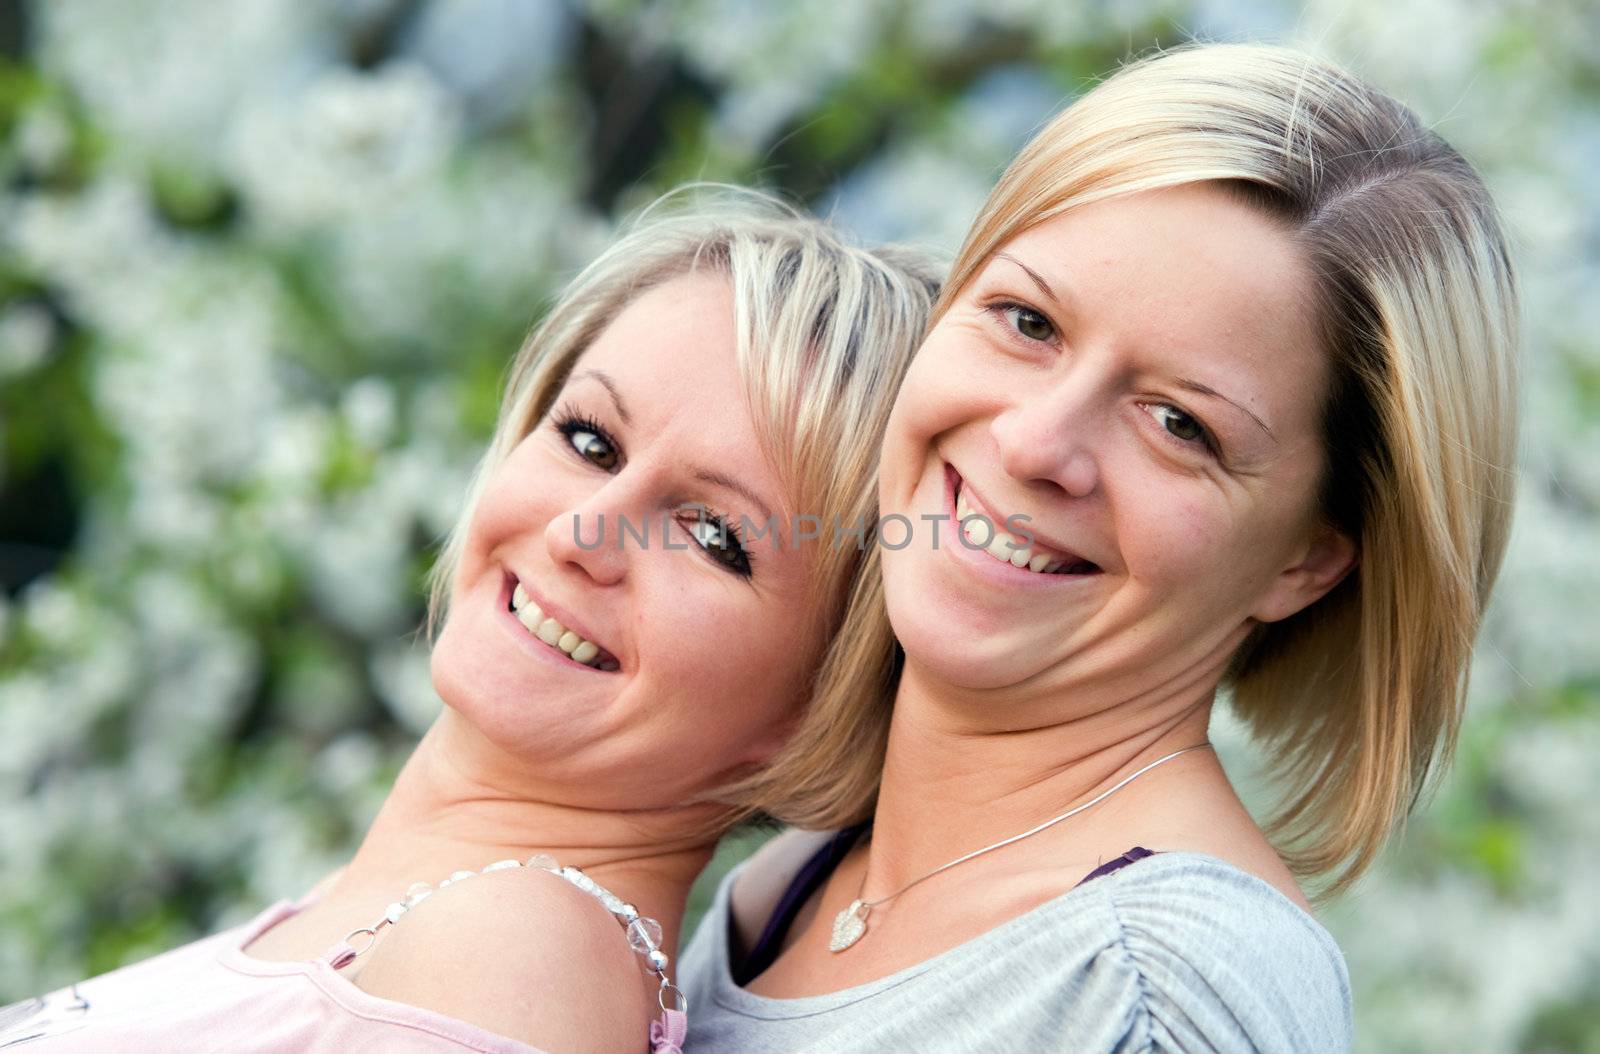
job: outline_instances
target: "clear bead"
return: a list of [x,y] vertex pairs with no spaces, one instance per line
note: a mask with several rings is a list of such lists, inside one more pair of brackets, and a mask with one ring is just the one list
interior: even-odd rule
[[521,867],[521,862],[514,859],[505,859],[493,863],[485,867],[482,872],[485,874],[496,871],[517,868]]
[[407,901],[413,903],[418,901],[433,891],[429,883],[423,882],[415,882],[406,890],[406,897]]
[[561,871],[562,876],[579,888],[597,897],[600,895],[599,887],[585,874],[579,869],[572,867],[563,867]]
[[407,904],[395,902],[388,905],[385,912],[385,918],[392,924],[397,923],[402,915],[407,911]]
[[659,947],[663,935],[662,928],[657,921],[649,917],[640,917],[627,924],[627,938],[631,947],[640,954],[646,954]]
[[560,864],[548,853],[539,853],[529,858],[526,862],[527,867],[555,872],[560,870]]

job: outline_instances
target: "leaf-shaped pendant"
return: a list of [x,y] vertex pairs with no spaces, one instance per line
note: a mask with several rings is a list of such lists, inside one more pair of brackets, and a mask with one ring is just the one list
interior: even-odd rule
[[871,907],[859,899],[851,902],[848,907],[840,911],[834,920],[829,950],[836,953],[847,949],[859,940],[866,930],[866,919]]

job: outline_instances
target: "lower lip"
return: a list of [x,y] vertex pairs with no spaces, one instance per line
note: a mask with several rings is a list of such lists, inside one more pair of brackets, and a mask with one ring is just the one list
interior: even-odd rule
[[1102,572],[1063,574],[1034,572],[996,559],[983,550],[971,548],[960,534],[959,520],[956,513],[956,491],[962,479],[952,466],[943,462],[946,512],[954,529],[950,538],[940,538],[940,546],[953,553],[952,558],[991,581],[1015,588],[1058,589],[1100,578]]
[[592,674],[603,674],[616,671],[604,671],[590,665],[578,662],[559,649],[549,645],[529,631],[509,607],[515,587],[515,579],[508,575],[505,579],[498,599],[499,615],[500,620],[517,640],[521,647],[540,660],[562,667],[580,670]]

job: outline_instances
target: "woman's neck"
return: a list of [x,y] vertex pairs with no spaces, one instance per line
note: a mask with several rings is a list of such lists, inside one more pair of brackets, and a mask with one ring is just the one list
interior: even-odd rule
[[529,779],[525,767],[502,755],[448,708],[427,732],[407,762],[356,853],[324,895],[328,903],[382,905],[399,898],[414,881],[432,884],[458,870],[479,870],[493,862],[548,853],[562,865],[579,867],[603,886],[662,924],[667,949],[675,948],[688,891],[714,850],[714,839],[702,832],[714,813],[709,806],[647,811],[608,810],[553,800],[556,796]]
[[[1206,743],[1214,691],[1175,692],[1132,705],[1097,703],[1077,715],[1047,723],[1023,719],[1025,704],[975,700],[971,693],[942,683],[908,660],[899,683],[887,747],[883,781],[875,810],[866,894],[880,897],[956,858],[1036,826],[1096,797],[1145,765],[1183,748]],[[1138,837],[1131,821],[1176,778],[1225,778],[1213,751],[1197,749],[1147,771],[1099,803],[1038,836],[1042,846],[1054,833],[1056,846],[1094,844],[1096,831],[1112,819],[1120,820],[1118,838]],[[1132,840],[1108,855],[1125,852]]]

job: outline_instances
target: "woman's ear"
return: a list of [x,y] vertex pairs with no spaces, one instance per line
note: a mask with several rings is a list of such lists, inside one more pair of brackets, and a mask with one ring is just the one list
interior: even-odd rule
[[1288,617],[1310,606],[1334,588],[1359,562],[1359,546],[1347,534],[1326,523],[1319,523],[1290,565],[1280,572],[1250,615],[1259,622],[1275,622]]

